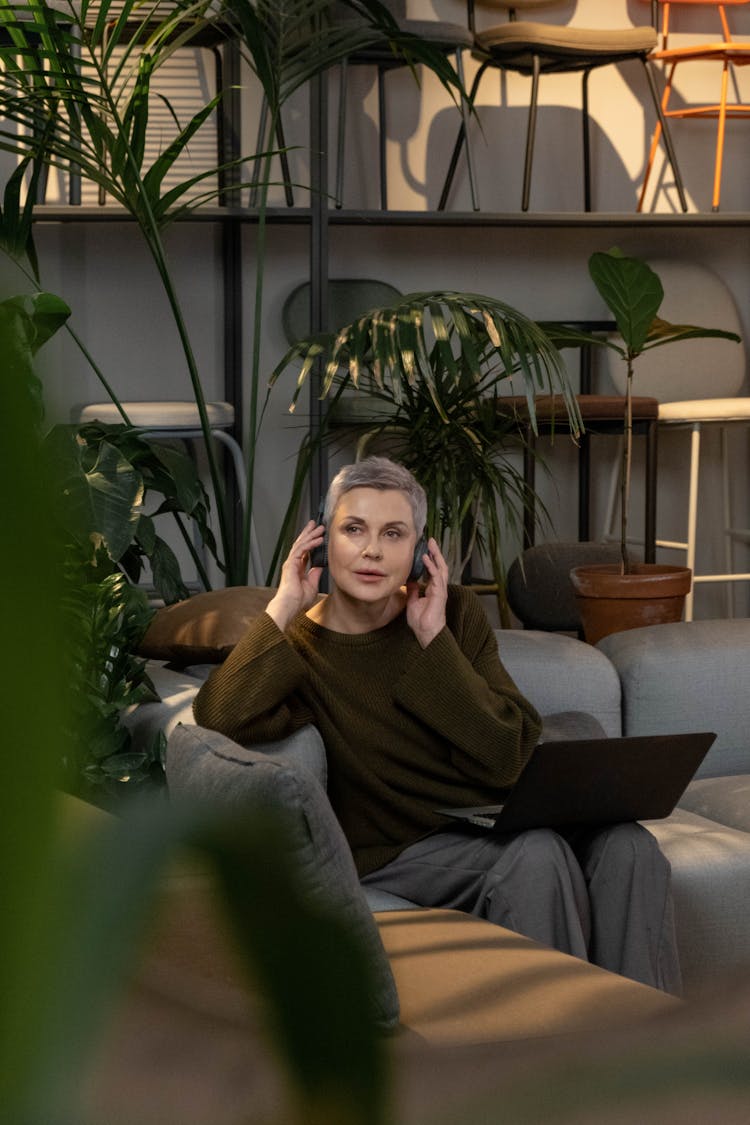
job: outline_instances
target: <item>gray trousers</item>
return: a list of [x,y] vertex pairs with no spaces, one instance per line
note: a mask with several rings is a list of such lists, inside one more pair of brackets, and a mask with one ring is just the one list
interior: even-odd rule
[[639,824],[625,823],[602,829],[577,829],[560,833],[545,828],[498,835],[469,825],[430,834],[406,848],[396,859],[362,879],[362,883],[403,897],[424,906],[452,908],[471,913],[614,972],[678,995],[682,988],[676,944],[671,893],[671,870],[654,837]]

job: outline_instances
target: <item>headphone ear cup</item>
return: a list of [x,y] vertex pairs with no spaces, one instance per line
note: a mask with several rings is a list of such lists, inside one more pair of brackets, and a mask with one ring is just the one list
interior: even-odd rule
[[324,534],[323,544],[313,549],[310,554],[310,565],[314,567],[328,568],[328,533],[327,528]]
[[406,581],[417,581],[422,577],[424,570],[424,564],[422,556],[427,552],[427,544],[425,538],[420,538],[415,547],[411,571]]
[[[324,538],[322,544],[311,551],[310,556],[310,566],[315,567],[328,568],[328,530],[325,524]],[[325,508],[325,500],[321,500],[316,519],[316,524],[323,524],[323,516]]]

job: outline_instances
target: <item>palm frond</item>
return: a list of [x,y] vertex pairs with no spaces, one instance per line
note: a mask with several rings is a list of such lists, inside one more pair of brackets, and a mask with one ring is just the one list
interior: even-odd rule
[[[520,541],[525,516],[531,505],[541,521],[547,515],[539,499],[529,488],[517,459],[523,431],[503,405],[502,389],[514,376],[522,381],[533,420],[535,398],[541,391],[562,394],[574,422],[576,415],[575,399],[557,348],[541,328],[507,304],[486,296],[443,290],[409,294],[393,305],[371,310],[336,333],[296,343],[271,375],[271,386],[290,365],[302,362],[294,395],[295,402],[315,360],[322,355],[327,367],[321,395],[330,401],[329,414],[318,440],[323,443],[355,439],[360,454],[375,443],[413,471],[425,489],[428,501],[428,527],[443,545],[453,581],[459,581],[474,553],[487,560],[496,581],[503,615],[504,550],[507,540]],[[345,391],[364,393],[369,406],[367,426],[348,429],[340,409]],[[314,442],[304,447],[308,464],[313,454]],[[284,557],[280,544],[276,558]]]
[[384,41],[412,67],[422,63],[435,73],[445,88],[454,95],[461,92],[455,71],[442,52],[415,36],[400,30],[390,10],[377,0],[342,0],[351,10],[351,19],[333,18],[330,0],[286,0],[282,4],[270,0],[227,0],[219,22],[240,36],[243,43],[243,57],[260,82],[272,112],[276,112],[292,94],[316,75],[343,61],[350,54]]

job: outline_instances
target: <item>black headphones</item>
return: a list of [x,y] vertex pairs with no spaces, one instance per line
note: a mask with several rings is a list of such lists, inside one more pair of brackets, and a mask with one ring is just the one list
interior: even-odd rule
[[[415,546],[411,569],[406,581],[410,582],[419,580],[423,575],[424,569],[423,555],[427,552],[427,540],[422,536],[418,540]],[[328,568],[328,531],[326,526],[323,542],[320,546],[313,549],[310,553],[310,566]],[[316,524],[322,524],[325,505],[324,500],[320,506],[316,520]]]

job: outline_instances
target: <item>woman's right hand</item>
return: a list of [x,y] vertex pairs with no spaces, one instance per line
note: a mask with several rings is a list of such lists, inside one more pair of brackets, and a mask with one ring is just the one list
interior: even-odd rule
[[276,593],[265,610],[283,632],[293,618],[311,607],[318,596],[322,567],[308,567],[310,552],[324,542],[325,526],[310,520],[294,542],[290,551],[282,567],[279,587]]

